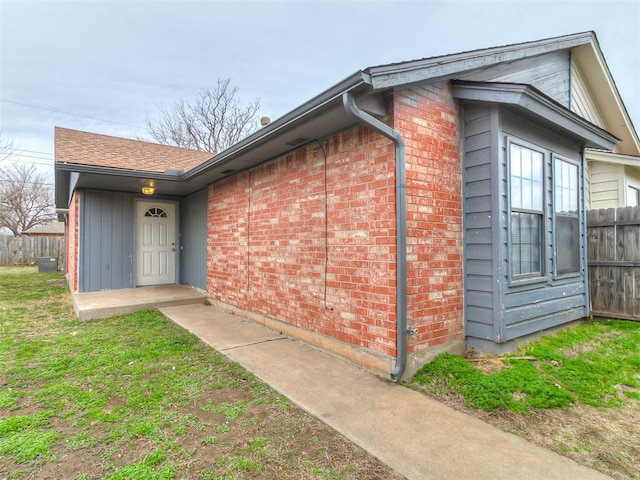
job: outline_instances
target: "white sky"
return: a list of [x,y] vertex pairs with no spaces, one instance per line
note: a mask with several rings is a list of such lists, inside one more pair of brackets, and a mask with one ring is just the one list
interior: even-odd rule
[[640,1],[577,0],[500,2],[443,0],[439,1],[206,1],[60,1],[0,0],[0,129],[24,151],[20,161],[36,162],[52,172],[54,125],[122,137],[145,136],[144,117],[156,111],[155,104],[169,104],[182,97],[193,98],[202,87],[213,86],[218,78],[231,78],[246,101],[261,98],[261,114],[275,119],[356,71],[369,66],[594,30],[634,125],[640,129]]

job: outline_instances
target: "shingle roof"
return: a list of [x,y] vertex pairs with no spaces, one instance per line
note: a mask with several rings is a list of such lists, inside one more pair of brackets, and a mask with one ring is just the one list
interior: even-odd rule
[[187,171],[215,155],[211,153],[186,149],[136,140],[91,133],[59,127],[55,127],[55,161],[60,162],[154,172],[163,172],[167,169],[174,169]]
[[26,235],[63,235],[64,233],[64,222],[54,222],[49,224],[33,227],[23,231],[22,233]]

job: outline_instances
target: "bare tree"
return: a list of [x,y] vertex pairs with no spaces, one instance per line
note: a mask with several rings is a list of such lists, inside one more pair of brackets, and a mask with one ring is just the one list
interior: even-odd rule
[[[51,190],[44,175],[38,171],[35,165],[28,165],[24,163],[12,163],[7,167],[3,165],[0,169],[0,229],[5,228],[9,230],[15,235],[20,235],[23,231],[33,227],[49,223],[55,220],[55,209]],[[7,160],[13,153],[12,141],[0,139],[0,160]]]
[[230,85],[230,79],[219,79],[215,88],[202,88],[198,97],[192,104],[182,99],[174,103],[173,108],[158,106],[160,117],[155,119],[147,116],[146,123],[148,131],[153,138],[160,143],[215,153],[224,150],[256,130],[258,126],[257,113],[260,107],[259,98],[245,106],[241,105],[238,96],[238,87]]
[[5,136],[0,128],[0,162],[9,158],[15,152],[14,143],[13,139]]

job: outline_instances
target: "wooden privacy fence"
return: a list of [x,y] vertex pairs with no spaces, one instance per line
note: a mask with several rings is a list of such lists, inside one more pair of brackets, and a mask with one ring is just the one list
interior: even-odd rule
[[60,268],[63,263],[63,257],[65,250],[64,237],[56,236],[20,236],[16,237],[9,235],[0,235],[0,266],[25,265],[36,265],[39,258],[46,257],[56,257]]
[[640,207],[621,207],[623,208],[594,210],[587,212],[587,244],[589,289],[591,304],[591,311],[594,316],[640,320]]

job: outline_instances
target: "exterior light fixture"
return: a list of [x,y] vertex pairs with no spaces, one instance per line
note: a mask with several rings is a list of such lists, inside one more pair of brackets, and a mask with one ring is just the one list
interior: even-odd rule
[[147,195],[153,195],[155,190],[156,189],[152,186],[142,186],[141,188],[142,194]]

